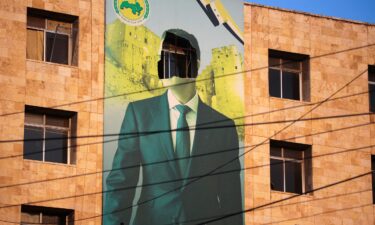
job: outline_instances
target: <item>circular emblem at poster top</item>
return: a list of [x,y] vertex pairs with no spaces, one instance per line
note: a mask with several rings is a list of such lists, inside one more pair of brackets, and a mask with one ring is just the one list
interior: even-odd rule
[[137,26],[142,24],[148,19],[150,7],[149,6],[148,0],[113,0],[113,4],[115,12],[118,18],[125,23],[133,26]]

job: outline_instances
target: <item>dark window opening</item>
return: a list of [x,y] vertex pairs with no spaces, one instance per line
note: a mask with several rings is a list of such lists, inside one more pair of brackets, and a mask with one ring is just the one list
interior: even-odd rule
[[37,9],[29,8],[27,10],[27,42],[26,55],[28,59],[50,62],[69,65],[78,65],[78,17],[64,14]]
[[375,204],[375,155],[371,155],[371,162],[372,178],[372,192],[373,200],[373,204]]
[[22,205],[21,208],[21,223],[22,225],[41,224],[45,224],[66,225],[74,225],[74,210],[66,209],[55,208],[35,206],[26,205]]
[[310,88],[309,65],[309,56],[305,55],[285,52],[273,50],[269,50],[269,92],[270,96],[274,97],[297,100],[310,101]]
[[270,147],[270,169],[271,189],[277,191],[294,193],[301,194],[312,189],[312,174],[311,151],[311,146],[307,145],[281,141],[271,140]]
[[375,66],[369,66],[368,71],[369,89],[369,108],[371,112],[375,112]]
[[158,63],[158,67],[159,79],[167,79],[171,78],[175,76],[182,78],[196,78],[198,74],[198,55],[197,51],[190,42],[189,40],[170,32],[167,32],[165,37],[163,43],[161,54],[161,59]]
[[76,136],[76,113],[74,112],[59,110],[43,108],[31,106],[25,106],[25,113],[24,138],[24,159],[38,160],[40,161],[61,163],[70,164],[75,164],[75,139],[70,138]]

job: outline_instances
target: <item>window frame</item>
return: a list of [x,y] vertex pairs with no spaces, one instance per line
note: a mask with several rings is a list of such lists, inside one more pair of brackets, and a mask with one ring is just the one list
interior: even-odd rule
[[372,179],[372,196],[374,206],[375,204],[375,155],[371,155],[371,165],[372,177],[371,175]]
[[62,218],[65,220],[65,224],[74,224],[75,211],[71,209],[67,209],[57,208],[38,206],[28,205],[21,205],[21,216],[20,225],[24,224],[26,225],[36,223],[34,222],[28,222],[22,221],[22,215],[25,214],[31,214],[38,215],[39,213],[39,223],[43,224],[43,216],[49,215],[47,214],[54,216],[58,218]]
[[[305,193],[305,173],[304,168],[305,164],[304,161],[305,155],[305,151],[303,150],[301,150],[302,155],[302,159],[298,159],[288,158],[284,156],[285,149],[286,150],[291,150],[289,149],[284,147],[280,147],[281,151],[281,157],[275,156],[270,155],[270,159],[274,159],[282,161],[283,171],[283,177],[284,175],[283,184],[283,191],[281,192],[287,192],[286,189],[286,166],[286,162],[296,162],[300,164],[301,172],[301,180],[302,184],[301,185],[302,189],[302,193]],[[289,191],[288,193],[290,193]]]
[[[49,125],[46,124],[47,116],[49,115],[45,114],[38,114],[43,116],[43,124],[31,123],[29,123],[25,120],[24,126],[33,127],[43,128],[43,147],[42,158],[42,162],[51,162],[45,160],[46,150],[46,130],[49,129],[60,131],[67,131],[67,163],[62,163],[65,164],[71,165],[70,160],[71,152],[70,154],[71,148],[71,136],[72,130],[71,132],[72,125],[71,127],[72,119],[71,117],[68,118],[69,124],[70,125],[66,128],[57,126]],[[32,114],[37,114],[35,113],[29,113]],[[57,163],[59,162],[54,162]]]
[[[26,30],[32,30],[39,31],[43,32],[43,59],[41,60],[29,58],[25,57],[29,60],[34,60],[48,63],[52,63],[62,65],[74,66],[78,66],[78,48],[74,50],[79,43],[73,39],[75,36],[78,40],[79,24],[78,17],[76,16],[53,12],[32,8],[27,8],[27,16],[26,20],[28,21],[29,17],[39,18],[44,20],[44,28],[34,26],[30,25],[26,21]],[[68,37],[68,44],[67,48],[68,54],[67,64],[63,63],[55,62],[47,59],[47,33],[49,33],[56,36],[56,34],[63,35]],[[58,31],[58,27],[54,30],[48,28],[48,21],[58,22],[66,24],[69,24],[70,28],[70,33]],[[73,62],[75,54],[77,58],[76,62]],[[75,23],[77,24],[75,28]],[[50,55],[53,56],[53,54]]]
[[[310,101],[310,61],[310,57],[307,55],[297,53],[293,53],[276,50],[270,49],[268,51],[268,81],[269,97],[279,98],[284,99],[295,101]],[[298,81],[299,89],[298,91],[299,95],[299,99],[290,98],[284,97],[283,88],[283,77],[285,72],[296,73],[298,74]],[[280,84],[280,94],[279,92],[280,97],[271,95],[271,87],[270,74],[271,76],[270,70],[276,70],[279,72]],[[286,65],[290,63],[294,63],[292,64],[298,63],[299,69],[288,68]],[[271,63],[271,59],[278,60],[278,64]]]
[[[40,161],[46,163],[56,163],[66,165],[72,165],[76,164],[76,160],[73,159],[73,153],[75,150],[73,147],[76,140],[72,138],[76,131],[76,124],[72,124],[77,122],[77,113],[69,111],[60,110],[44,108],[32,106],[25,106],[24,132],[25,134],[26,127],[39,128],[43,129],[43,139],[41,140],[42,144],[42,160],[23,158],[27,160]],[[48,128],[55,131],[60,131],[67,132],[67,140],[66,152],[67,150],[66,156],[67,158],[66,163],[62,162],[46,161],[46,132]],[[54,117],[59,117],[63,119],[68,119],[68,127],[56,126],[47,124],[47,116]],[[43,120],[43,123],[33,123],[26,120],[26,114],[30,114],[42,116]],[[23,147],[24,149],[24,155],[25,153],[25,143]]]
[[[369,94],[368,92],[369,98],[369,111],[375,113],[375,105],[372,105],[371,98],[373,94],[375,96],[375,65],[369,65],[368,68],[368,88]],[[374,78],[374,80],[370,80],[371,76],[373,76]],[[372,86],[374,91],[371,91],[371,88]]]
[[[278,65],[279,67],[274,66],[276,65],[271,65],[270,64],[269,69],[278,70],[280,73],[280,98],[285,99],[287,99],[299,101],[303,101],[302,81],[303,66],[301,61],[296,61],[292,63],[298,62],[299,68],[299,70],[296,70],[288,68],[284,68],[284,64],[285,64],[291,61],[281,58],[279,58],[269,57],[272,58],[279,60],[279,64]],[[285,72],[298,73],[299,93],[299,99],[295,99],[287,98],[283,96],[283,73]],[[276,96],[271,96],[271,95],[269,96],[274,97]]]
[[[269,145],[270,161],[270,185],[271,191],[277,191],[286,193],[303,194],[312,189],[312,177],[313,173],[312,168],[311,154],[312,146],[304,144],[288,142],[275,140],[271,140]],[[289,162],[299,163],[301,171],[301,193],[297,192],[293,192],[287,191],[287,181],[286,164]],[[273,164],[271,163],[272,159],[282,161],[283,186],[283,190],[277,190],[272,188],[272,168]],[[285,150],[297,151],[301,152],[301,159],[298,159],[285,156]],[[276,148],[280,150],[280,156],[272,155],[272,148]],[[310,175],[310,178],[306,177]],[[280,162],[276,164],[281,164]]]

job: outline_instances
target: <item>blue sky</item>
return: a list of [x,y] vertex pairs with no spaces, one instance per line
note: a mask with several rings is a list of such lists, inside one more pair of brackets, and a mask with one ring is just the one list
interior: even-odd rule
[[282,8],[295,10],[317,14],[342,18],[366,22],[375,24],[375,0],[243,0],[246,2],[250,2],[265,5],[278,7]]

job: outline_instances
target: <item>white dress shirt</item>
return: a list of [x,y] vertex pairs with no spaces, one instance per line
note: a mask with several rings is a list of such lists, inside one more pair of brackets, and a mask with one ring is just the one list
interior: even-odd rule
[[[177,109],[176,106],[181,104],[169,89],[167,94],[169,106],[170,120],[170,127],[172,131],[171,133],[174,151],[176,151],[176,132],[178,120],[180,113]],[[186,114],[186,118],[188,125],[190,129],[189,131],[190,139],[190,154],[191,154],[194,141],[195,131],[196,122],[197,118],[198,103],[199,101],[197,93],[195,93],[194,97],[185,104],[184,105],[188,106],[191,110]]]

